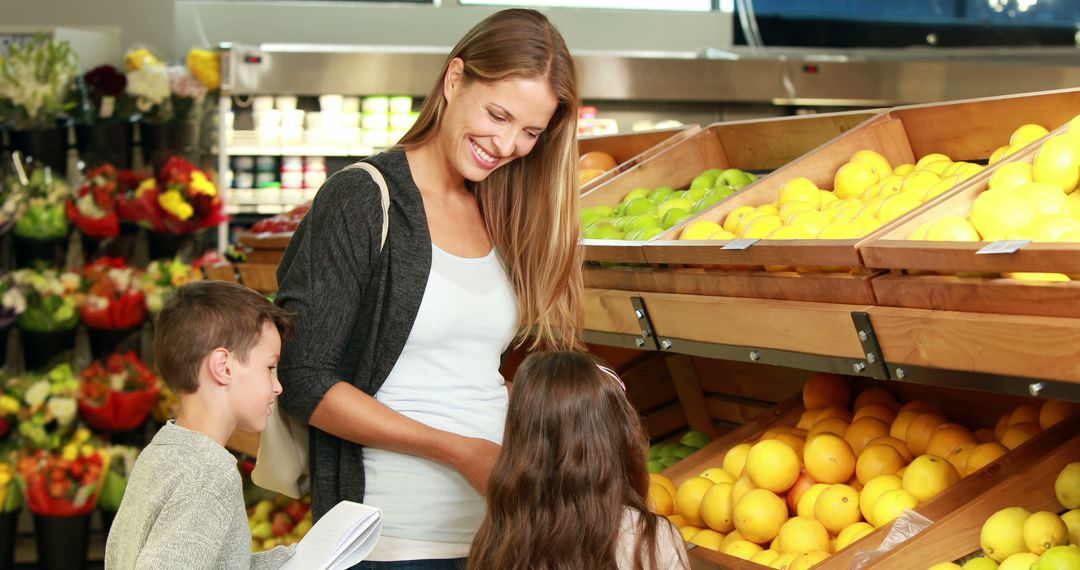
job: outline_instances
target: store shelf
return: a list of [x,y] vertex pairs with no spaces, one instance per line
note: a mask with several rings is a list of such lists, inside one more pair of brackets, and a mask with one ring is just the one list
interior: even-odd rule
[[[256,131],[230,131],[226,136],[226,155],[231,156],[315,156],[338,157],[366,157],[383,151],[386,147],[377,147],[344,143],[334,143],[312,140],[307,140],[284,142],[260,141],[259,136]],[[213,152],[218,150],[215,145]]]

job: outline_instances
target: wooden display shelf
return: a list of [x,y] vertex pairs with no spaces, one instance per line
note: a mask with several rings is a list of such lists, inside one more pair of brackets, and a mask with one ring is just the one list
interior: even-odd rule
[[[851,112],[764,119],[714,124],[684,140],[680,141],[649,159],[602,184],[581,197],[581,207],[617,205],[627,193],[637,188],[654,188],[667,185],[676,188],[686,188],[694,177],[711,168],[735,168],[757,172],[768,172],[792,161],[829,140],[874,117],[879,111],[856,111]],[[584,240],[586,260],[638,263],[646,262],[641,250],[642,242],[614,240]],[[751,184],[744,192],[757,184]]]
[[680,127],[619,134],[582,137],[578,139],[579,155],[596,151],[604,152],[612,156],[617,162],[617,166],[578,188],[583,194],[597,187],[675,144],[699,132],[701,128],[697,124]]
[[292,237],[292,233],[276,234],[258,234],[246,233],[240,235],[238,239],[240,244],[251,249],[248,255],[248,262],[255,263],[278,264]]
[[238,282],[238,277],[234,265],[227,262],[211,265],[204,265],[202,268],[207,279],[232,282]]
[[964,277],[940,275],[888,275],[874,279],[872,283],[873,292],[878,304],[883,306],[1017,315],[1080,318],[1080,282],[1041,282],[999,277]]
[[276,278],[277,264],[257,263],[242,263],[234,265],[240,277],[240,283],[261,293],[273,293],[277,291],[277,282]]

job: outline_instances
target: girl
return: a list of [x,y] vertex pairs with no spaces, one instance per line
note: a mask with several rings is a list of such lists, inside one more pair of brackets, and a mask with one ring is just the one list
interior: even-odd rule
[[592,357],[577,352],[536,353],[527,357],[515,375],[502,451],[492,471],[487,494],[487,515],[478,532],[469,557],[469,569],[572,570],[664,570],[688,568],[686,553],[678,531],[666,519],[653,515],[645,505],[649,481],[646,466],[647,440],[636,411],[627,401],[621,380],[611,371],[598,365]]
[[383,246],[381,192],[367,171],[350,168],[328,179],[294,236],[278,269],[279,303],[297,315],[294,338],[284,346],[280,370],[283,410],[310,423],[312,505],[317,518],[342,499],[363,502],[384,510],[383,536],[361,568],[436,569],[461,567],[484,512],[483,490],[499,449],[507,407],[507,391],[499,371],[501,353],[530,334],[534,345],[563,349],[576,347],[583,320],[581,262],[577,246],[576,129],[578,97],[573,61],[560,34],[541,13],[530,10],[504,10],[479,23],[454,47],[412,130],[392,150],[368,159],[384,177],[390,196],[388,232]]

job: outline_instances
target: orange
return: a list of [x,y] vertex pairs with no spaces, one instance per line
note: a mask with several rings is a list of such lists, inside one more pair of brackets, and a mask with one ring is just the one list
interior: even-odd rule
[[866,522],[859,522],[851,525],[842,530],[836,538],[835,551],[838,552],[872,532],[874,529],[873,525]]
[[925,412],[921,410],[905,410],[897,413],[896,417],[891,426],[889,435],[894,438],[901,440],[905,440],[907,429],[917,416]]
[[918,410],[930,412],[941,413],[940,408],[932,402],[925,400],[913,400],[903,405],[897,413],[910,410]]
[[946,459],[932,455],[920,455],[907,468],[903,476],[903,488],[921,502],[929,499],[937,495],[959,481],[960,477],[955,468]]
[[803,553],[794,558],[786,568],[786,570],[808,570],[812,568],[828,558],[831,555],[826,551],[815,551]]
[[892,408],[885,404],[877,403],[872,403],[856,409],[854,416],[855,420],[865,417],[875,417],[884,421],[890,425],[896,418],[896,413]]
[[690,543],[707,549],[719,551],[721,543],[724,539],[724,535],[710,529],[701,529],[694,533],[688,540]]
[[712,480],[700,477],[691,477],[680,485],[674,498],[675,504],[675,512],[684,518],[694,526],[701,527],[705,526],[700,513],[702,499],[708,490],[716,484]]
[[707,491],[701,500],[700,513],[702,519],[707,527],[719,532],[726,533],[733,529],[732,515],[731,494],[732,483],[718,483]]
[[603,171],[606,171],[616,167],[617,163],[613,157],[607,153],[599,151],[588,152],[580,156],[578,168],[581,170],[595,169]]
[[857,411],[868,405],[879,404],[888,406],[896,403],[895,397],[887,389],[880,387],[872,387],[866,389],[859,393],[854,402],[853,408]]
[[821,433],[831,433],[843,437],[847,432],[849,425],[845,420],[837,417],[829,417],[817,421],[809,432],[809,437]]
[[1040,413],[1040,407],[1034,404],[1024,404],[1017,407],[1010,416],[1009,425],[1010,426],[1020,423],[1029,422],[1033,422],[1037,423]]
[[826,550],[829,542],[829,535],[825,527],[818,521],[812,518],[797,516],[789,519],[780,529],[778,547],[781,553],[795,552],[800,553],[815,550]]
[[931,412],[924,412],[915,418],[909,425],[906,431],[904,439],[911,453],[917,456],[926,453],[930,439],[937,427],[948,422],[944,416],[937,413]]
[[786,432],[787,427],[772,427],[763,432],[758,440],[761,441],[770,439],[774,439],[775,435]]
[[830,486],[830,484],[816,483],[804,492],[798,503],[796,512],[798,517],[814,518],[814,511],[816,503],[822,492]]
[[725,453],[722,465],[724,470],[734,477],[737,478],[741,476],[743,472],[747,456],[753,444],[748,443],[742,443],[733,447]]
[[987,428],[982,428],[974,432],[974,436],[975,436],[978,443],[986,443],[995,441],[994,430]]
[[966,428],[957,424],[942,424],[933,434],[926,449],[926,453],[947,458],[952,450],[961,444],[974,443],[977,441],[974,435]]
[[807,409],[801,414],[800,419],[797,425],[797,428],[804,429],[809,429],[813,424],[821,410],[822,409]]
[[959,445],[950,450],[945,457],[954,467],[961,476],[966,476],[966,466],[967,460],[971,453],[979,444],[978,442],[967,442]]
[[870,480],[864,487],[860,494],[860,510],[866,520],[872,522],[872,515],[874,504],[881,495],[888,491],[902,489],[902,477],[895,475],[881,475]]
[[748,560],[763,551],[762,546],[746,540],[736,540],[726,545],[722,552],[725,554],[746,560]]
[[1048,400],[1041,406],[1038,422],[1040,426],[1043,430],[1049,429],[1053,425],[1071,416],[1080,410],[1080,404],[1065,401],[1055,400]]
[[669,516],[675,513],[674,496],[670,493],[666,487],[659,483],[651,482],[648,489],[647,502],[649,508],[652,512],[662,516]]
[[746,473],[744,473],[731,487],[731,498],[730,503],[734,509],[734,507],[744,495],[755,488],[752,482]]
[[848,407],[851,401],[851,392],[849,383],[843,376],[827,373],[816,373],[803,385],[803,401],[806,409],[815,409],[836,406],[844,408]]
[[894,447],[901,455],[904,459],[905,463],[909,463],[913,458],[905,442],[893,437],[880,437],[867,443],[867,446],[879,444],[885,444]]
[[864,485],[873,478],[885,474],[894,474],[906,465],[902,456],[895,448],[885,444],[877,444],[868,447],[859,455],[856,464],[856,474],[859,482]]
[[848,428],[843,438],[851,445],[853,452],[857,455],[861,453],[866,446],[868,442],[879,437],[888,436],[890,426],[887,422],[875,417],[863,417],[853,421]]
[[888,490],[881,494],[874,504],[872,515],[871,523],[878,527],[890,524],[906,509],[914,509],[920,501],[904,489]]
[[792,448],[798,457],[802,456],[805,440],[804,438],[789,432],[786,432],[777,434],[772,437],[773,440],[782,442]]
[[999,419],[994,428],[994,441],[1000,442],[1006,430],[1010,424],[1010,414],[1004,414]]
[[836,484],[848,481],[855,471],[855,456],[849,444],[836,434],[824,433],[810,439],[804,449],[804,461],[807,471],[814,480],[823,483]]
[[808,436],[808,428],[805,429],[796,427],[787,428],[787,432],[800,437],[804,439]]
[[1008,452],[1007,448],[999,443],[995,442],[990,442],[977,445],[970,453],[967,458],[965,465],[965,475],[970,475]]
[[834,406],[829,406],[831,407],[823,408],[815,419],[815,423],[828,418],[838,418],[843,420],[847,423],[851,422],[853,418],[852,412],[844,407]]
[[1002,445],[1011,450],[1037,435],[1042,431],[1037,422],[1023,422],[1010,425],[1006,430],[1001,441]]
[[746,459],[745,471],[751,481],[757,488],[766,489],[776,493],[783,493],[790,489],[800,475],[801,462],[799,457],[791,446],[778,440],[771,439],[758,442],[751,449]]
[[779,533],[781,527],[788,519],[788,513],[786,504],[783,499],[770,491],[763,489],[754,489],[741,498],[734,508],[734,524],[737,531],[747,540],[760,544],[765,544],[774,539]]
[[847,485],[837,484],[830,486],[822,492],[815,504],[814,516],[832,535],[836,535],[846,527],[861,520],[859,501],[859,492]]

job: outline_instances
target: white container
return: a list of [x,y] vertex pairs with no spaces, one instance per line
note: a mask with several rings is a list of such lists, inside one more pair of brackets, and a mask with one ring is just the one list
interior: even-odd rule
[[275,172],[257,172],[255,175],[255,187],[258,188],[266,185],[273,184],[278,182],[278,174]]
[[273,172],[277,170],[277,162],[274,156],[260,156],[255,159],[254,167],[257,172]]
[[282,95],[275,97],[275,105],[278,110],[283,111],[289,111],[297,109],[297,97],[295,96]]
[[235,175],[233,169],[226,169],[223,174],[221,183],[222,187],[227,189],[233,187],[233,181]]
[[308,156],[304,158],[304,170],[320,170],[325,172],[326,168],[326,159],[322,156]]
[[280,131],[280,139],[283,144],[298,144],[302,142],[304,137],[305,132],[302,127],[283,127]]
[[272,110],[274,107],[274,97],[267,95],[262,95],[258,96],[255,96],[252,101],[252,107],[253,111],[263,111]]
[[372,130],[389,130],[390,126],[390,115],[383,113],[369,113],[363,115],[362,127],[365,131]]
[[302,157],[298,156],[283,156],[281,163],[281,172],[290,171],[302,171],[304,167],[304,161]]
[[232,97],[221,97],[219,99],[220,105],[223,110],[228,111],[232,109]]
[[411,112],[413,102],[412,97],[406,96],[394,96],[389,99],[389,111],[392,113],[407,113]]
[[327,175],[325,170],[306,170],[303,175],[303,187],[310,189],[318,189],[326,181]]
[[235,174],[234,183],[235,188],[240,189],[250,189],[254,187],[255,176],[253,172],[249,171],[240,171]]
[[320,188],[321,187],[309,187],[304,189],[305,197],[305,202],[312,201],[314,200]]
[[254,169],[255,165],[254,157],[250,156],[233,156],[231,163],[233,169],[237,171],[250,171]]
[[321,129],[323,125],[323,113],[319,112],[309,112],[305,114],[305,125],[308,130],[314,130]]
[[341,95],[329,94],[319,96],[320,109],[324,112],[331,111],[337,111],[339,112],[343,110],[344,97]]
[[235,118],[235,113],[232,111],[227,111],[225,114],[223,128],[228,131],[234,130]]
[[304,187],[304,173],[300,170],[294,170],[290,171],[281,171],[281,187],[284,189],[298,189]]
[[370,113],[388,113],[390,105],[389,98],[384,96],[365,97],[362,102],[361,109],[365,114]]
[[360,97],[350,96],[349,97],[345,97],[343,101],[342,110],[346,112],[359,112],[361,107],[361,102]]
[[277,127],[268,127],[266,128],[256,129],[255,133],[257,142],[261,144],[271,145],[280,143],[281,128]]
[[258,110],[253,112],[253,120],[255,129],[272,128],[280,127],[282,115],[280,111],[271,109],[269,110]]
[[280,195],[280,199],[281,203],[291,205],[299,205],[306,201],[306,193],[302,188],[288,189],[282,188]]
[[349,128],[361,127],[361,114],[358,112],[344,112],[340,117],[340,125]]
[[416,119],[409,113],[392,113],[389,117],[389,128],[392,130],[407,130],[411,128],[415,122]]
[[281,189],[277,187],[268,187],[266,188],[258,188],[253,191],[253,203],[262,204],[276,204],[280,203]]
[[281,126],[284,128],[292,128],[301,129],[304,125],[305,112],[302,110],[293,110],[281,111]]
[[234,192],[235,201],[233,203],[238,205],[243,204],[250,204],[254,202],[255,196],[255,190],[251,188],[235,189]]

